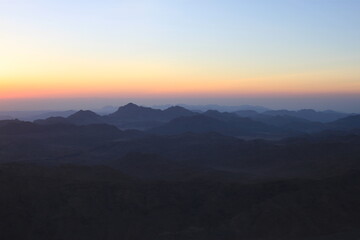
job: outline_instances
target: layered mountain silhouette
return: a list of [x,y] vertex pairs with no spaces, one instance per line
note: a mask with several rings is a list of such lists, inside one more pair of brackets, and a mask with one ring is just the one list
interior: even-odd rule
[[109,124],[114,125],[122,129],[139,129],[143,130],[158,126],[165,122],[166,122],[178,117],[196,115],[193,112],[179,106],[171,107],[165,110],[151,109],[153,108],[139,106],[132,103],[130,103],[124,106],[119,107],[117,111],[109,115],[101,116],[89,110],[85,111],[82,110],[73,114],[66,118],[60,117],[53,117],[43,120],[38,120],[34,122],[41,124],[51,124],[66,123],[79,125],[83,125],[105,123]]
[[76,112],[77,111],[72,110],[62,111],[53,111],[50,110],[46,111],[0,111],[0,120],[5,120],[18,119],[24,121],[33,121],[39,119],[44,119],[52,117],[67,117]]
[[68,117],[67,118],[61,117],[51,117],[44,120],[38,120],[34,121],[35,123],[44,125],[53,124],[66,124],[83,125],[98,124],[105,123],[101,116],[91,111],[87,110],[81,110],[77,112],[76,112]]
[[[202,115],[179,118],[169,123],[179,124],[182,128],[173,134],[168,132],[163,136],[158,136],[132,130],[122,131],[113,126],[102,124],[80,126],[65,124],[39,125],[35,123],[18,121],[0,121],[0,149],[1,161],[29,161],[55,163],[100,164],[115,167],[126,166],[136,159],[141,162],[149,158],[147,154],[153,154],[147,164],[155,163],[169,169],[187,169],[189,165],[219,171],[228,171],[241,173],[241,177],[254,175],[273,176],[319,176],[336,174],[352,169],[360,169],[360,163],[358,162],[360,138],[360,130],[355,129],[325,132],[271,142],[262,140],[247,141],[218,133],[225,130],[226,135],[231,135],[222,121]],[[194,129],[189,130],[184,122],[190,120],[198,123],[189,126],[199,127],[202,131]],[[117,161],[133,153],[145,153],[145,155],[134,155],[126,160],[121,160],[125,165],[117,164]],[[186,165],[172,167],[171,162],[179,162],[186,163]]]
[[[270,109],[261,106],[249,105],[229,106],[219,105],[215,104],[199,105],[179,104],[177,105],[193,111],[200,112],[204,112],[210,110],[216,110],[222,112],[232,112],[244,110],[246,111],[247,110],[259,112],[264,112],[269,110]],[[171,107],[171,105],[159,105],[154,107],[164,109]]]
[[236,136],[279,136],[284,134],[285,132],[281,130],[263,123],[252,120],[248,118],[242,118],[238,117],[234,114],[230,113],[221,113],[217,111],[207,111],[206,113],[190,117],[183,117],[175,119],[166,124],[151,130],[152,133],[171,135],[176,134],[180,134],[189,132],[196,133],[217,132],[225,135]]
[[161,116],[163,111],[162,110],[154,109],[147,107],[138,106],[138,105],[131,103],[128,104],[124,106],[120,107],[119,107],[117,111],[107,116],[111,119],[114,119],[119,120],[117,119],[132,121],[141,121],[145,119],[150,120],[157,120],[161,119]]
[[310,121],[321,122],[325,123],[330,122],[349,116],[351,114],[341,113],[337,112],[328,110],[329,111],[321,111],[323,112],[316,111],[312,109],[304,109],[302,110],[297,111],[281,110],[273,110],[264,112],[263,114],[267,115],[278,116],[288,116],[300,118],[305,119]]
[[91,111],[87,110],[85,111],[81,110],[69,116],[67,119],[69,122],[74,123],[78,125],[82,125],[97,124],[104,123],[104,121],[102,118],[102,117]]
[[[160,126],[147,131],[120,130],[118,126],[103,123],[89,124],[107,119],[90,111],[80,111],[75,114],[56,123],[26,122],[15,120],[0,121],[0,228],[0,239],[74,239],[190,240],[231,240],[235,239],[262,240],[286,239],[307,240],[359,239],[360,190],[360,131],[359,116],[348,117],[328,123],[315,122],[288,116],[260,116],[257,121],[249,117],[240,117],[236,114],[211,111],[177,117],[178,112],[188,113],[176,107],[170,109],[166,114],[175,114]],[[284,131],[285,125],[294,124],[317,124],[326,130],[312,130],[304,134],[278,140],[245,140],[238,137],[253,134],[260,137],[265,133],[275,136]],[[141,116],[122,109],[120,118],[141,122]],[[163,112],[144,110],[150,119],[160,121],[157,114],[164,116]],[[129,105],[133,109],[139,107]]]
[[6,115],[0,115],[0,120],[9,120],[13,119],[13,117]]
[[260,115],[250,117],[250,118],[263,123],[281,128],[285,130],[289,130],[290,131],[307,133],[318,132],[326,129],[327,127],[325,123],[317,122],[312,121],[301,118],[291,116],[283,115],[279,115],[271,116],[273,115],[258,114]]
[[[356,116],[331,111],[317,112],[313,110],[287,111],[289,110],[272,111],[268,111],[261,113],[251,110],[243,110],[231,113],[213,110],[209,110],[203,113],[198,113],[191,111],[179,106],[174,106],[163,110],[140,106],[130,103],[121,107],[112,114],[101,116],[89,110],[85,111],[81,110],[67,117],[53,117],[43,120],[36,120],[35,123],[44,125],[51,124],[72,124],[76,125],[105,124],[113,125],[121,129],[129,129],[146,130],[155,134],[179,134],[189,132],[199,133],[212,132],[217,132],[226,135],[244,137],[252,137],[275,138],[305,134],[314,133],[326,130],[343,130],[357,127]],[[339,118],[345,116],[344,120]],[[328,122],[333,119],[336,121]],[[348,116],[350,120],[346,120]]]
[[178,117],[187,116],[191,116],[195,114],[193,112],[181,107],[177,106],[168,108],[164,110],[155,109],[147,107],[143,107],[132,103],[130,103],[121,107],[115,112],[107,116],[106,117],[112,120],[117,121],[142,121],[146,120],[149,121],[168,121]]
[[351,116],[340,119],[329,124],[332,127],[336,129],[345,130],[357,129],[360,128],[360,115],[353,115],[355,116]]
[[341,113],[333,111],[323,111],[321,112],[310,109],[306,109],[297,111],[281,110],[273,110],[260,113],[253,111],[240,111],[234,112],[239,116],[244,117],[248,117],[256,121],[262,122],[274,126],[279,127],[283,129],[293,131],[295,132],[312,133],[334,128],[336,124],[331,123],[333,122],[352,115],[352,114]]

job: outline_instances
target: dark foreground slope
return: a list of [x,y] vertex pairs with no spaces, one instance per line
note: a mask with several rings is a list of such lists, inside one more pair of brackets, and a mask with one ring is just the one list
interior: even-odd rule
[[80,126],[61,124],[40,125],[22,121],[0,121],[0,239],[20,239],[31,240],[53,239],[66,240],[79,239],[172,240],[232,240],[236,239],[251,240],[268,240],[279,239],[304,240],[359,239],[360,191],[360,131],[352,128],[328,131],[317,134],[276,141],[253,140],[248,141],[215,133],[191,133],[169,136],[157,136],[137,131],[122,131],[113,126],[103,124]]
[[287,180],[253,184],[229,183],[210,180],[168,182],[136,181],[113,170],[103,167],[80,167],[74,166],[44,167],[34,165],[12,164],[2,164],[0,168],[0,239],[61,239],[68,240],[91,239],[171,240],[175,239],[182,240],[256,239],[260,240],[281,239],[335,239],[331,236],[348,236],[338,239],[358,239],[360,226],[358,219],[360,212],[360,172],[351,172],[340,176],[318,180]]

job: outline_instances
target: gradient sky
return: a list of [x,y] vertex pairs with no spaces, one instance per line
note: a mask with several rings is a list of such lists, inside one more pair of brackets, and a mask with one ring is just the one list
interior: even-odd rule
[[262,98],[294,98],[321,97],[335,99],[351,96],[360,96],[360,1],[356,0],[196,0],[65,0],[58,1],[40,0],[0,0],[0,99],[4,101],[34,98],[148,98],[180,99],[193,98],[211,99]]

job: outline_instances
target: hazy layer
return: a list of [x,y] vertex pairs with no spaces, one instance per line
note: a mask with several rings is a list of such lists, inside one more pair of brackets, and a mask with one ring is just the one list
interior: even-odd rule
[[163,98],[159,97],[145,98],[95,98],[49,98],[27,99],[4,99],[0,101],[0,111],[31,110],[58,110],[99,109],[105,106],[112,106],[117,107],[132,102],[146,106],[170,104],[171,105],[181,104],[202,105],[212,104],[236,106],[245,105],[257,105],[273,109],[285,109],[296,110],[300,109],[331,110],[346,112],[360,113],[360,96],[356,95],[339,96],[315,96],[310,95],[306,96],[298,96],[292,97],[288,96],[278,97],[244,97],[222,98],[207,98],[190,96],[185,98]]

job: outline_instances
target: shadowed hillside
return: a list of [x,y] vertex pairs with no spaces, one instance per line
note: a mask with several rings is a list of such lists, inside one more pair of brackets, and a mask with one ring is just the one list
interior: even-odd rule
[[[15,120],[0,121],[0,238],[5,239],[68,239],[189,240],[231,240],[235,239],[256,240],[292,239],[303,240],[359,239],[360,233],[357,219],[360,212],[360,130],[357,116],[348,117],[329,123],[318,123],[287,116],[257,116],[259,120],[211,110],[204,113],[191,113],[177,106],[163,111],[144,109],[145,118],[164,121],[165,111],[168,121],[149,131],[122,130],[112,124],[103,124],[109,116],[103,117],[89,111],[80,111],[66,118],[53,118],[32,123]],[[136,124],[143,117],[136,115],[143,111],[142,107],[128,105],[120,111],[121,118],[133,119]],[[264,140],[265,136],[270,136],[273,140]],[[251,136],[256,139],[247,140]]]
[[360,211],[360,188],[360,176],[358,172],[351,172],[341,176],[319,180],[300,180],[276,181],[254,184],[229,183],[214,181],[210,178],[185,182],[147,182],[137,181],[105,167],[80,167],[68,165],[50,168],[33,165],[11,164],[2,164],[0,168],[0,187],[1,193],[0,217],[0,238],[5,239],[95,239],[130,239],[128,240],[157,239],[169,240],[202,239],[257,239],[261,240],[280,239],[333,239],[332,236],[349,236],[345,239],[355,239],[360,236],[357,218]]

